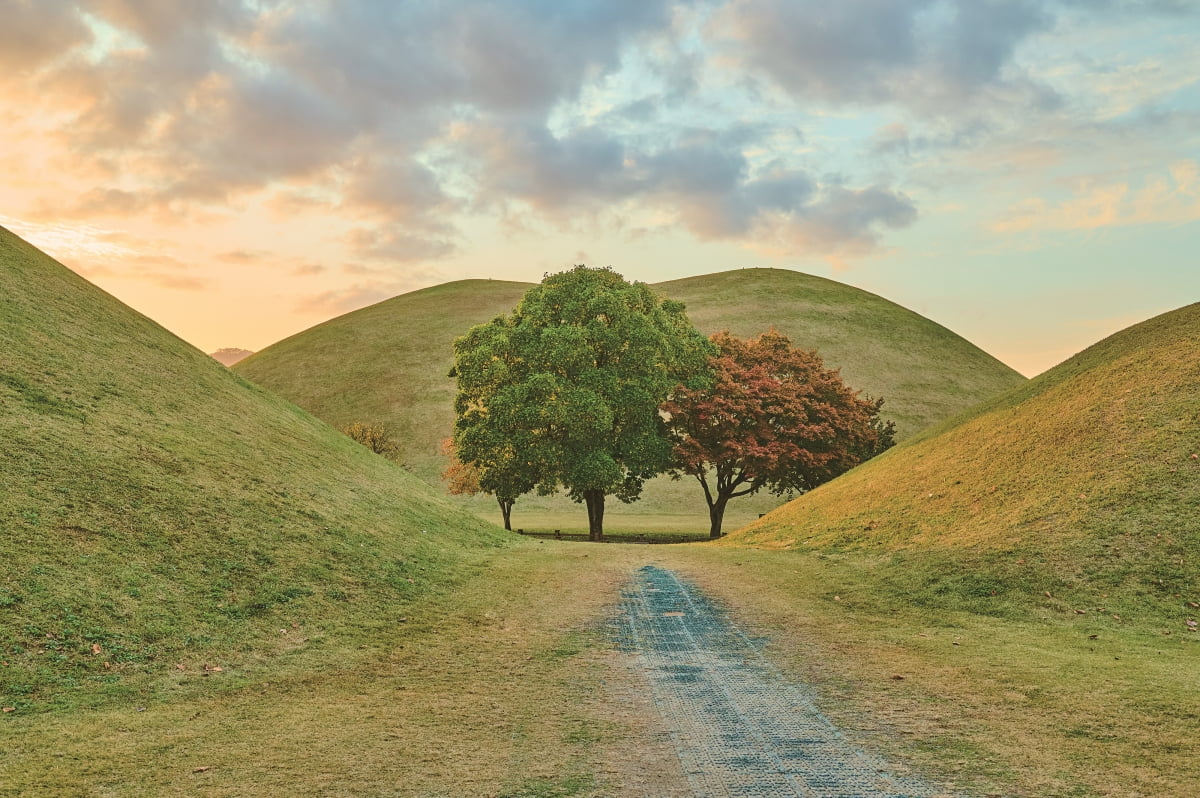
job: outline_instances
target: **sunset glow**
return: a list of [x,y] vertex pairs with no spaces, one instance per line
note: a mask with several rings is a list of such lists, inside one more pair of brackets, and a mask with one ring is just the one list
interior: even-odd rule
[[330,317],[420,287],[473,276],[534,281],[574,263],[611,266],[631,279],[652,282],[746,266],[775,266],[818,274],[873,291],[944,324],[1026,374],[1037,373],[1122,326],[1200,299],[1200,6],[1186,1],[794,0],[571,0],[494,3],[284,2],[246,0],[181,5],[134,0],[9,0],[0,40],[0,222],[203,350],[238,346],[256,350]]

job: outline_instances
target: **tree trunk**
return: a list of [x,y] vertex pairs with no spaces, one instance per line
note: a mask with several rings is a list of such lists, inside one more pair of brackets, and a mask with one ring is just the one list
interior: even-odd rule
[[716,539],[722,536],[722,529],[723,517],[729,497],[722,494],[718,494],[714,501],[709,501],[710,525],[710,539]]
[[503,516],[504,527],[507,531],[511,531],[511,509],[516,500],[502,498],[498,496],[497,500]]
[[601,539],[603,532],[603,522],[605,493],[600,490],[587,490],[583,492],[587,508],[589,521],[589,540],[596,541]]

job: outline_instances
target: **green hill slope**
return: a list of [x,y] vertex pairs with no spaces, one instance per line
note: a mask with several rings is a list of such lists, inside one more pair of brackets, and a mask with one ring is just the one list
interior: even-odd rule
[[[386,422],[397,432],[402,448],[400,458],[418,475],[436,485],[444,463],[438,444],[452,431],[454,382],[446,376],[452,363],[452,341],[470,327],[512,310],[529,284],[471,279],[413,292],[337,318],[278,343],[237,364],[234,370],[340,427],[355,421]],[[776,326],[801,346],[818,349],[829,364],[841,368],[846,381],[869,394],[886,397],[885,416],[896,421],[901,438],[1025,380],[1020,375],[945,328],[877,296],[839,283],[786,270],[747,269],[657,284],[655,288],[661,295],[686,302],[691,319],[706,334],[725,329],[746,337]],[[651,482],[642,500],[629,509],[639,513],[696,513],[703,527],[703,502],[696,484],[659,479]],[[759,512],[779,504],[774,497],[762,496],[730,505],[733,515]],[[528,509],[562,511],[566,504],[528,496],[518,503],[517,515]],[[490,511],[490,504],[482,499],[471,506]],[[616,516],[628,510],[614,506]]]
[[416,291],[340,316],[275,344],[236,364],[234,371],[301,406],[339,429],[357,421],[388,424],[401,446],[398,459],[427,481],[436,483],[443,464],[439,443],[451,434],[455,381],[447,376],[453,361],[452,342],[471,327],[512,310],[530,285],[525,283],[482,280],[463,280]]
[[874,294],[827,279],[785,270],[756,268],[738,270],[656,284],[659,293],[685,302],[694,325],[708,334],[723,329],[747,338],[774,326],[804,348],[818,350],[829,365],[839,368],[846,382],[872,396],[885,396],[884,416],[896,422],[899,440],[1025,381],[1024,377],[955,333],[922,316]]
[[1200,600],[1200,414],[1200,303],[1162,315],[1113,335],[1022,386],[989,401],[779,509],[731,536],[737,542],[770,547],[856,549],[900,551],[900,558],[934,556],[946,564],[913,590],[981,597],[1012,591],[1084,591],[1098,604],[1097,592],[1178,603],[1178,599]]
[[500,544],[500,531],[448,505],[423,483],[286,402],[252,385],[90,284],[6,230],[0,229],[0,560],[0,702],[18,710],[145,688],[147,677],[181,681],[195,676],[202,663],[267,661],[278,655],[302,660],[345,629],[386,627],[417,596],[456,577],[472,548]]

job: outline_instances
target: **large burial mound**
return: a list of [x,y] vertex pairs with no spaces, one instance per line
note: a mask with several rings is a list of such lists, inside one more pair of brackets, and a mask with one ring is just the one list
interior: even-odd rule
[[[469,279],[406,294],[331,320],[280,342],[239,363],[234,370],[289,399],[337,427],[356,422],[384,422],[392,427],[401,443],[400,459],[425,480],[436,483],[444,462],[438,445],[452,431],[454,382],[446,376],[452,363],[452,341],[473,326],[512,310],[530,284]],[[1022,382],[1025,378],[944,327],[873,294],[836,282],[786,270],[744,269],[654,285],[660,295],[684,301],[695,325],[707,334],[726,329],[745,337],[776,327],[800,346],[818,349],[829,365],[841,368],[846,382],[872,396],[885,396],[884,416],[896,421],[900,438]],[[698,487],[688,483],[685,504],[702,504]],[[642,506],[649,511],[658,492],[652,489]]]
[[500,531],[452,508],[423,483],[299,409],[248,382],[85,281],[8,231],[0,229],[0,561],[0,703],[19,712],[109,690],[114,696],[146,676],[185,681],[213,662],[266,662],[285,649],[292,661],[335,637],[343,626],[372,627],[390,624],[410,600],[464,569],[470,548],[498,544]]
[[769,547],[897,551],[900,558],[944,558],[946,568],[928,573],[928,583],[913,588],[984,597],[1022,589],[1053,600],[1077,591],[1102,605],[1107,594],[1165,602],[1186,610],[1186,601],[1198,601],[1200,570],[1200,303],[1152,319],[1111,336],[1038,377],[922,435],[773,512],[730,537],[736,541]]

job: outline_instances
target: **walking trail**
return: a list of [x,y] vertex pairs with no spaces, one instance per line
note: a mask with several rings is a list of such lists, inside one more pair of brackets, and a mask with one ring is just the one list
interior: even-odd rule
[[694,798],[784,798],[938,798],[948,795],[913,777],[889,773],[883,762],[851,745],[815,706],[809,693],[800,686],[788,683],[739,629],[695,587],[681,581],[672,571],[646,565],[623,594],[622,612],[616,627],[618,648],[633,655],[651,690],[654,702],[667,727]]

